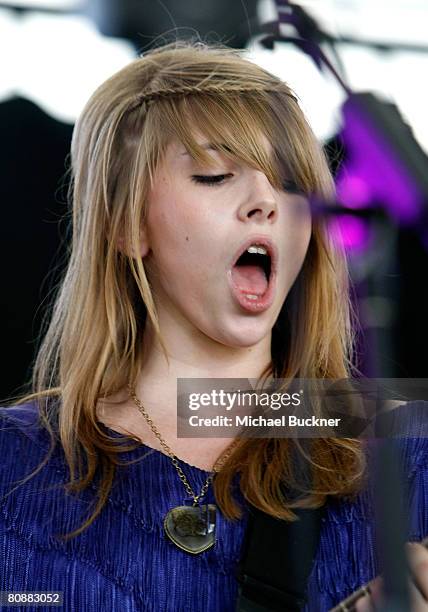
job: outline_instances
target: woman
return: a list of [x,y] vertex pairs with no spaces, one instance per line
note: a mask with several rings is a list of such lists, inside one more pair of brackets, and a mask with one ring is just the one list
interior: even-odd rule
[[[180,42],[154,50],[114,75],[94,92],[75,127],[72,145],[73,237],[69,262],[34,369],[34,394],[21,405],[3,410],[2,457],[2,582],[4,591],[63,591],[65,609],[96,610],[234,611],[238,585],[234,573],[240,556],[249,503],[272,516],[287,520],[294,518],[293,508],[327,506],[317,557],[309,580],[307,610],[327,610],[378,573],[373,547],[369,497],[364,488],[365,452],[359,439],[314,439],[311,451],[313,488],[293,504],[285,498],[280,483],[299,487],[289,439],[182,439],[177,436],[177,378],[343,378],[352,375],[352,331],[344,256],[331,244],[322,219],[311,219],[308,195],[331,200],[334,186],[322,153],[289,87],[230,49]],[[187,545],[175,513],[191,502],[210,508],[208,533]],[[423,486],[428,446],[422,440],[405,455],[407,471]],[[254,261],[236,264],[245,251],[270,258],[270,272]],[[421,539],[428,531],[425,521],[410,539]]]

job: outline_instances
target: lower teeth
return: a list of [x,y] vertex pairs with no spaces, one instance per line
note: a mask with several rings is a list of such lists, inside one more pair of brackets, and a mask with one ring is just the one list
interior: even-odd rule
[[250,294],[246,293],[247,294],[244,294],[248,299],[253,300],[257,300],[260,296],[254,294]]

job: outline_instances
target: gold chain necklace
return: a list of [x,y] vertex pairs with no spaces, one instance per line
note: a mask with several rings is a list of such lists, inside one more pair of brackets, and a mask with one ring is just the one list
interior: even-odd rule
[[164,440],[136,394],[132,386],[128,385],[130,396],[134,402],[175,467],[188,495],[193,499],[193,506],[182,505],[170,509],[164,519],[164,528],[167,535],[172,542],[181,549],[194,554],[202,552],[213,546],[215,539],[216,513],[217,508],[215,504],[207,504],[203,505],[199,503],[206,493],[215,473],[219,471],[233,451],[240,439],[235,440],[228,449],[215,463],[211,472],[198,495],[195,494],[178,462],[177,458]]

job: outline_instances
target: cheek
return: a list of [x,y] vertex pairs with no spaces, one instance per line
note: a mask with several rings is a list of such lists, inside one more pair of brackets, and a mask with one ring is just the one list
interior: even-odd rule
[[175,281],[181,284],[189,277],[189,271],[194,273],[198,271],[199,259],[194,256],[201,247],[197,239],[203,240],[204,234],[201,230],[201,221],[194,208],[186,200],[170,197],[157,200],[149,212],[147,220],[147,230],[148,240],[151,251],[146,260],[149,272],[152,271],[153,278],[158,277],[164,283],[175,285]]
[[309,204],[306,199],[302,201],[293,203],[289,208],[287,217],[285,222],[284,235],[286,247],[285,250],[285,268],[295,277],[302,266],[307,252],[311,236],[312,228],[312,223]]
[[176,248],[182,242],[182,234],[186,232],[186,228],[188,224],[185,214],[183,214],[183,208],[173,195],[173,194],[166,193],[155,196],[150,204],[147,220],[147,231],[148,241],[155,258],[159,258],[164,253]]

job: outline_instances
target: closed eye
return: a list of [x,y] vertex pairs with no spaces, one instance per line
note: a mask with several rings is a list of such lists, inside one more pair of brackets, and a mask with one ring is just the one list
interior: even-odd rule
[[283,189],[289,193],[296,194],[304,194],[303,190],[299,188],[295,182],[291,180],[284,180],[282,184],[283,185]]
[[226,178],[234,175],[230,174],[210,175],[192,175],[192,181],[200,184],[204,184],[208,186],[214,186],[223,183]]

